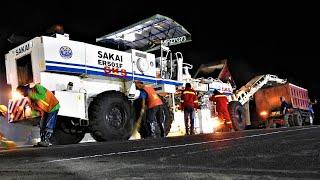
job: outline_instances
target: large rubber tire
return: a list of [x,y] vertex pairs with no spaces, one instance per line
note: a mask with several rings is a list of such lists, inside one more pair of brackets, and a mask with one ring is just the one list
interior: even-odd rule
[[75,131],[71,123],[71,118],[64,117],[58,116],[56,127],[52,137],[50,138],[50,142],[54,145],[58,145],[75,144],[79,143],[84,137],[85,136],[85,132],[83,131]]
[[230,102],[229,103],[228,108],[230,116],[232,122],[233,128],[236,131],[241,131],[245,129],[246,125],[244,117],[245,117],[245,112],[243,106],[237,101],[232,101]]
[[165,116],[164,119],[165,131],[165,135],[166,137],[169,133],[170,132],[172,123],[174,119],[174,115],[172,109],[171,111],[172,107],[171,109],[169,105],[163,98],[163,104],[164,102],[163,109],[163,115]]
[[299,111],[297,111],[293,113],[293,121],[295,126],[302,126],[303,122],[302,117]]
[[288,123],[286,125],[290,127],[291,127],[295,126],[293,120],[293,115],[290,113],[288,113],[284,115],[284,120]]
[[[165,130],[165,136],[167,136],[169,134],[173,120],[173,113],[174,112],[170,111],[170,108],[167,102],[162,97],[163,105],[162,112],[163,116],[162,117],[164,122]],[[145,113],[141,121],[140,127],[139,131],[141,138],[146,138],[150,136],[150,127],[148,126],[147,119],[147,115],[145,115],[149,112]],[[141,108],[141,99],[138,99],[133,102],[134,109],[135,107],[136,121],[139,117]],[[156,123],[156,136],[159,137],[160,137],[161,133],[160,127]]]
[[90,104],[89,109],[89,118],[90,122],[91,136],[97,141],[123,140],[129,139],[132,133],[134,118],[133,114],[133,109],[130,102],[124,94],[120,92],[114,91],[106,91],[96,96]]

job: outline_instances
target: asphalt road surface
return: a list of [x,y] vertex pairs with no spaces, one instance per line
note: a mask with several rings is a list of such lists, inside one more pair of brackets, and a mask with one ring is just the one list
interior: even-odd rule
[[0,179],[101,179],[320,179],[320,126],[307,126],[299,128],[290,128],[255,130],[241,132],[223,133],[156,139],[137,140],[117,142],[89,143],[45,148],[23,148],[12,151],[0,151]]

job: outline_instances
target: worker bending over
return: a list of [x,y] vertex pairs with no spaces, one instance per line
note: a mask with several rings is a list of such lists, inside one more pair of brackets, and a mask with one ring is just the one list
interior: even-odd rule
[[38,146],[45,147],[49,146],[50,144],[50,138],[52,137],[56,124],[58,112],[60,107],[59,102],[52,92],[48,90],[43,86],[39,84],[34,84],[32,83],[27,85],[18,87],[17,90],[19,92],[26,97],[29,97],[32,103],[32,109],[34,109],[32,112],[32,117],[41,116],[40,127],[40,136],[41,140],[38,144]]
[[156,122],[160,128],[161,132],[161,137],[165,137],[165,133],[163,107],[163,103],[162,101],[152,86],[143,84],[143,82],[139,81],[135,81],[136,89],[140,90],[140,94],[139,98],[143,99],[142,100],[142,108],[141,110],[139,119],[142,119],[143,114],[145,113],[145,109],[147,109],[147,124],[150,132],[150,136],[154,138],[156,137]]
[[230,116],[228,109],[228,101],[227,96],[221,93],[217,90],[215,90],[210,98],[210,100],[214,102],[216,105],[216,112],[220,122],[220,124],[226,124],[227,126],[230,130],[233,128]]

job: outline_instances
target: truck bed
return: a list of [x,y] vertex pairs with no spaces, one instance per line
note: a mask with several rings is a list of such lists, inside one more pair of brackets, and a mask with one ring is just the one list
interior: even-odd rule
[[256,106],[256,110],[259,115],[262,111],[266,111],[269,115],[272,111],[279,109],[280,109],[281,104],[280,99],[281,96],[285,97],[286,101],[290,104],[291,104],[293,108],[304,110],[307,110],[309,101],[308,93],[307,89],[294,85],[290,83],[286,83],[286,84],[279,85],[261,89],[255,93],[254,97]]

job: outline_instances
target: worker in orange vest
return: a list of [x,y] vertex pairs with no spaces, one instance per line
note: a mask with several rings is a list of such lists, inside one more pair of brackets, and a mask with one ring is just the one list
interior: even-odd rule
[[[194,134],[194,124],[195,108],[199,107],[198,106],[198,101],[196,93],[191,87],[191,85],[190,83],[186,83],[184,91],[182,92],[181,99],[181,110],[185,111],[184,112],[184,116],[185,124],[186,135],[189,135],[189,131],[191,136]],[[190,118],[190,132],[189,129],[189,116]]]
[[165,137],[165,131],[164,122],[163,117],[164,119],[163,110],[163,103],[159,96],[157,94],[153,87],[149,85],[145,85],[143,82],[139,81],[135,81],[136,88],[141,91],[139,96],[142,100],[142,109],[140,113],[140,118],[138,119],[141,119],[145,111],[146,108],[147,110],[147,124],[150,132],[150,136],[154,138],[156,137],[156,124],[157,122],[159,126],[161,131],[161,137]]
[[228,101],[227,96],[221,93],[217,90],[216,89],[213,93],[213,94],[209,99],[215,103],[216,105],[216,112],[218,117],[220,121],[220,124],[226,124],[229,129],[232,129],[232,124],[230,116],[228,109]]

